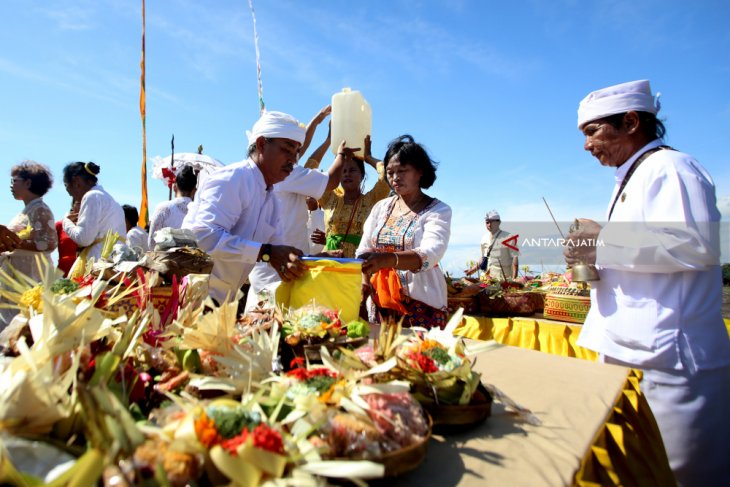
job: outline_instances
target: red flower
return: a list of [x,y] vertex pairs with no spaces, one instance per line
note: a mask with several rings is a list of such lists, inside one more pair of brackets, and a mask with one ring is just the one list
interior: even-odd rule
[[305,365],[305,359],[302,357],[297,357],[293,359],[292,359],[290,363],[290,369],[294,369],[296,367],[303,368]]
[[300,368],[292,369],[285,374],[290,377],[293,377],[302,382],[304,382],[310,379],[317,377],[328,377],[337,378],[337,373],[324,367],[321,367],[308,370],[304,368]]
[[175,172],[168,168],[164,167],[162,169],[162,175],[164,179],[166,179],[168,187],[171,188],[176,181],[176,177]]
[[94,281],[95,280],[93,275],[88,275],[86,276],[80,276],[73,278],[73,281],[80,285],[79,286],[79,287],[83,287],[90,286]]
[[287,376],[296,378],[298,380],[302,382],[306,381],[308,377],[308,374],[306,369],[302,368],[297,368],[291,370],[286,373]]
[[406,357],[415,362],[420,370],[425,373],[431,373],[436,372],[439,370],[434,360],[420,352],[412,352]]
[[221,443],[221,447],[227,451],[230,455],[236,455],[239,446],[246,443],[249,437],[253,436],[253,446],[273,453],[282,454],[284,453],[283,441],[280,433],[276,430],[263,423],[254,428],[253,433],[249,432],[248,428],[244,428],[239,435],[232,438]]
[[262,423],[255,428],[253,432],[254,440],[254,446],[274,453],[283,454],[284,450],[281,434],[277,430],[270,428],[267,424]]

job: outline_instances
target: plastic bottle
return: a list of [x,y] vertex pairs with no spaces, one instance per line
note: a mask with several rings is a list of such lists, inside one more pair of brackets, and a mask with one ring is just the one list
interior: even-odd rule
[[355,154],[362,157],[364,154],[363,149],[364,139],[371,131],[372,115],[370,106],[359,91],[353,91],[348,87],[332,96],[331,131],[331,151],[336,154],[341,142],[345,140],[348,147],[361,148]]

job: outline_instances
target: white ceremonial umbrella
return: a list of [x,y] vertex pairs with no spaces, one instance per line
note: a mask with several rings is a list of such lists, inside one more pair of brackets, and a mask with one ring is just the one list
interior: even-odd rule
[[[163,157],[156,156],[153,160],[152,178],[164,181],[170,189],[170,198],[172,195],[172,186],[175,177],[183,166],[192,166],[198,173],[199,179],[212,173],[219,168],[224,167],[224,164],[212,157],[201,153],[175,153],[169,156]],[[198,149],[202,152],[202,146]],[[172,162],[174,156],[174,163]]]
[[153,178],[166,181],[167,179],[163,173],[163,168],[170,170],[176,174],[183,167],[187,165],[191,166],[195,169],[206,174],[210,174],[225,165],[213,157],[204,154],[192,153],[174,153],[174,164],[170,164],[173,156],[159,157],[155,158],[153,164]]

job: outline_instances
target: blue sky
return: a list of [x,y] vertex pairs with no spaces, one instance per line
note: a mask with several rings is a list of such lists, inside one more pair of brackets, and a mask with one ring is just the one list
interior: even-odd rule
[[[546,197],[559,221],[580,217],[602,219],[613,187],[613,173],[582,150],[583,140],[576,127],[576,105],[589,91],[620,82],[647,78],[660,93],[669,144],[696,156],[713,176],[723,217],[730,220],[730,28],[730,1],[613,1],[543,0],[504,2],[481,0],[448,1],[374,0],[364,2],[324,0],[254,0],[260,43],[264,98],[268,109],[290,112],[305,123],[344,86],[360,90],[373,108],[373,153],[381,158],[389,139],[410,132],[440,163],[437,180],[430,193],[453,207],[452,239],[443,267],[456,272],[477,255],[485,211],[497,208],[508,231],[510,221],[550,221],[541,197]],[[7,175],[11,166],[27,157],[49,165],[58,179],[46,200],[60,219],[70,204],[60,179],[63,165],[74,160],[92,160],[101,165],[100,183],[122,203],[139,204],[142,144],[139,105],[141,2],[130,0],[4,0],[0,39],[0,160]],[[175,134],[176,152],[193,151],[202,143],[206,153],[228,164],[244,158],[246,130],[257,120],[258,108],[252,21],[246,0],[148,0],[147,5],[147,160],[169,154],[171,134]],[[23,206],[6,191],[0,207],[0,222],[7,223]],[[160,181],[149,179],[151,205],[167,199],[167,190]],[[321,141],[325,132],[317,133],[313,147]]]

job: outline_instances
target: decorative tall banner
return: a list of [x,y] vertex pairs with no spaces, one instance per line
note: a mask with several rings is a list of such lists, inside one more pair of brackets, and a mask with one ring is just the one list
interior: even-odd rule
[[146,154],[146,104],[145,81],[145,0],[142,0],[142,51],[140,67],[141,68],[140,87],[140,111],[142,126],[142,166],[141,170],[142,196],[139,212],[139,216],[138,225],[143,228],[146,228],[148,223],[148,204],[147,181]]
[[256,56],[257,76],[258,88],[258,93],[260,109],[260,114],[263,114],[265,111],[265,106],[263,98],[263,90],[261,76],[260,54],[259,45],[259,37],[257,31],[256,19],[253,5],[252,0],[248,1],[253,21],[254,39],[255,48]]

